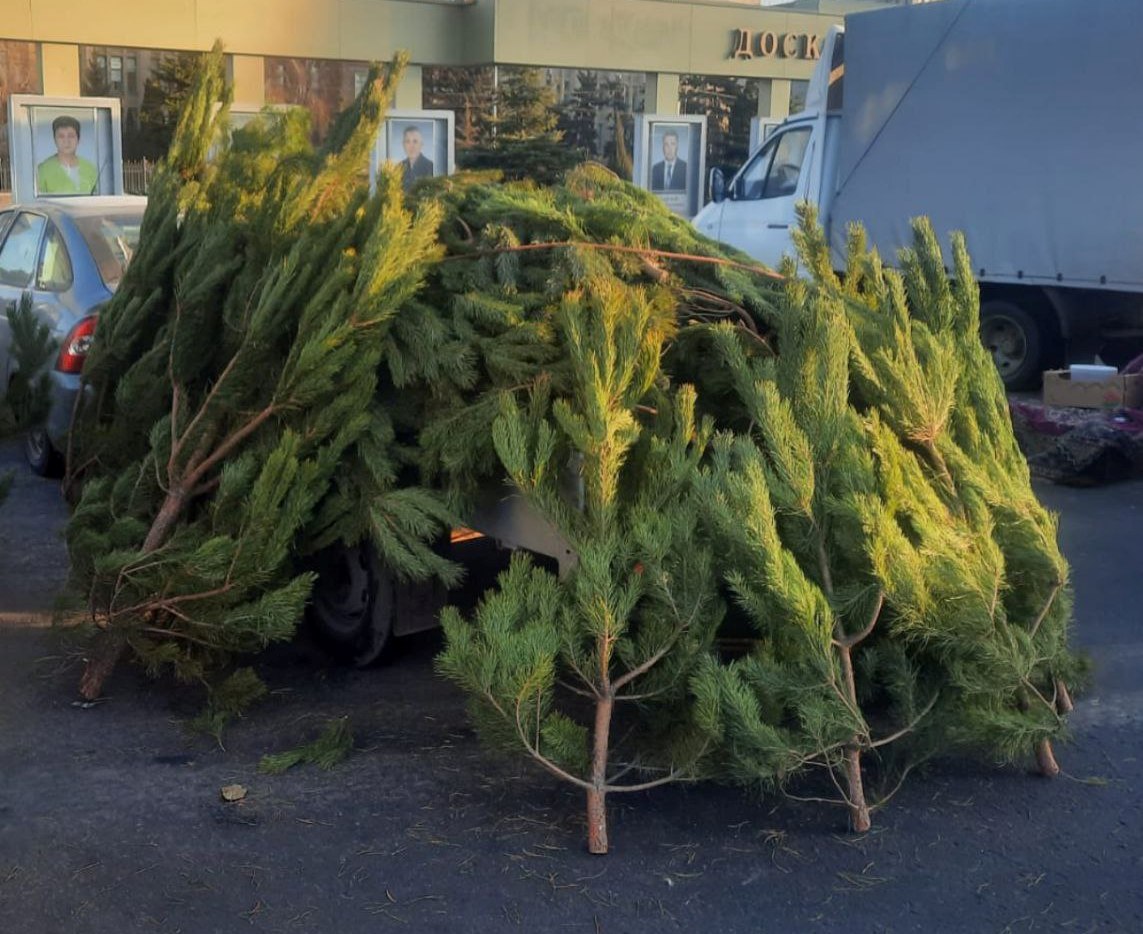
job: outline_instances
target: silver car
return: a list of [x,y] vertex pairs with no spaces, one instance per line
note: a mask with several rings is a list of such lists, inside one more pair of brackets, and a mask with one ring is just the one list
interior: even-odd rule
[[137,245],[146,198],[133,196],[44,198],[0,210],[0,397],[6,394],[14,376],[8,315],[27,294],[36,315],[50,327],[59,348],[51,365],[51,404],[45,425],[34,427],[27,435],[25,450],[28,463],[37,474],[48,475],[60,468],[83,364],[92,339],[99,309],[112,297]]

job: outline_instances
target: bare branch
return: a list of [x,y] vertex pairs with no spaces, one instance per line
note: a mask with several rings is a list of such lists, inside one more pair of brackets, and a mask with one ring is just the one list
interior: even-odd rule
[[[602,790],[606,793],[624,793],[644,791],[677,781],[686,780],[686,772],[680,769],[672,768],[668,774],[660,778],[633,785],[627,785],[613,786],[607,783]],[[709,746],[709,739],[702,746],[695,758],[696,761],[704,755]]]
[[[528,753],[545,769],[557,777],[561,778],[586,791],[594,789],[590,783],[571,774],[557,765],[545,756],[529,741],[523,728],[521,717],[522,698],[517,697],[515,708],[515,719],[517,734]],[[493,704],[500,710],[499,704]]]
[[524,244],[515,246],[481,250],[462,254],[455,254],[445,257],[442,262],[479,258],[507,253],[515,253],[564,248],[580,248],[636,255],[646,258],[651,257],[722,266],[741,270],[770,279],[783,280],[782,275],[758,265],[741,263],[723,258],[673,252],[616,244],[569,241],[554,241],[552,242]]
[[844,637],[840,639],[834,638],[832,641],[834,645],[840,648],[852,648],[866,639],[872,632],[878,621],[884,605],[885,597],[884,591],[879,591],[877,600],[869,622],[866,627],[858,633]]
[[904,768],[899,779],[890,792],[883,796],[875,803],[869,806],[870,810],[874,811],[885,805],[900,789],[903,785],[908,775],[915,766],[911,763]]
[[917,715],[908,725],[892,734],[881,739],[868,744],[868,749],[874,749],[891,743],[913,731],[916,727],[932,709],[939,698],[941,692],[937,691],[927,705]]
[[570,692],[582,697],[588,698],[593,700],[598,699],[597,695],[594,693],[575,686],[562,679],[558,679],[556,683],[562,688]]
[[193,488],[207,472],[227,457],[238,446],[261,427],[263,423],[276,414],[279,409],[277,405],[271,403],[222,441],[212,454],[191,470],[186,482],[187,488]]
[[668,654],[678,640],[682,633],[683,629],[677,629],[662,647],[642,663],[613,681],[611,687],[613,696],[626,685],[647,672]]
[[1035,621],[1030,631],[1030,635],[1034,638],[1052,606],[1056,597],[1062,586],[1062,582],[1057,582],[1054,586],[1044,606]]
[[195,429],[203,418],[220,389],[234,369],[237,363],[238,353],[231,357],[226,366],[212,386],[204,401],[200,404],[198,412],[187,427],[181,434],[181,438],[177,444],[173,444],[170,463],[173,467],[177,454],[181,454],[182,446],[192,435]]

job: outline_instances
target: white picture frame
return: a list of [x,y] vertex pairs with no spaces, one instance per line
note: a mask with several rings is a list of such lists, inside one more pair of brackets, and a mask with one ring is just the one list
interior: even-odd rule
[[15,202],[27,201],[37,197],[83,197],[124,194],[121,105],[117,98],[14,94],[9,99],[9,136],[12,171],[12,197]]
[[786,118],[762,117],[752,117],[750,124],[749,151],[751,155],[759,149],[776,129],[783,124]]
[[387,113],[376,138],[370,160],[369,177],[370,191],[375,191],[379,165],[394,164],[403,167],[402,178],[405,189],[409,190],[416,181],[425,177],[439,177],[455,173],[455,112],[442,110],[392,110]]
[[706,117],[701,115],[643,114],[636,116],[633,158],[633,180],[636,185],[655,194],[671,211],[687,219],[693,218],[703,206],[706,156]]

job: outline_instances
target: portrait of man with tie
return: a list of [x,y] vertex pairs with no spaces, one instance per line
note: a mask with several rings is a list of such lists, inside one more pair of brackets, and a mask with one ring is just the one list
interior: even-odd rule
[[688,186],[687,162],[679,157],[680,149],[687,152],[689,139],[689,127],[666,127],[661,132],[660,146],[663,158],[652,165],[651,171],[650,190],[657,192],[685,192]]
[[430,154],[435,154],[436,144],[435,124],[429,120],[420,120],[413,122],[403,118],[391,119],[387,120],[389,161],[400,167],[403,187],[407,192],[419,179],[432,177],[436,174],[436,167]]

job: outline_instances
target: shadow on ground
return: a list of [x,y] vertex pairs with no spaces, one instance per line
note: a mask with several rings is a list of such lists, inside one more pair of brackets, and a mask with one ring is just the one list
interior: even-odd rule
[[[844,812],[708,786],[669,788],[612,800],[612,855],[592,858],[583,850],[582,800],[537,771],[486,757],[468,726],[461,695],[431,672],[439,637],[432,633],[407,641],[390,665],[362,672],[332,668],[303,640],[256,660],[272,696],[225,735],[226,749],[185,728],[201,702],[197,691],[153,683],[127,667],[110,681],[107,702],[88,709],[73,706],[76,644],[43,627],[0,625],[0,931],[9,934],[148,931],[218,932],[533,931],[1143,931],[1143,705],[1139,701],[1141,554],[1137,540],[1143,483],[1102,490],[1044,492],[1064,516],[1064,539],[1077,576],[1078,635],[1101,663],[1094,692],[1078,708],[1076,741],[1059,752],[1066,776],[1050,782],[1023,772],[959,762],[931,766],[875,815],[875,830],[861,838],[846,834]],[[357,744],[352,758],[329,774],[305,766],[275,777],[257,772],[259,757],[311,739],[329,717],[349,715]],[[249,788],[244,802],[224,804],[218,790],[235,781]],[[11,540],[1,531],[0,581],[10,580]]]

